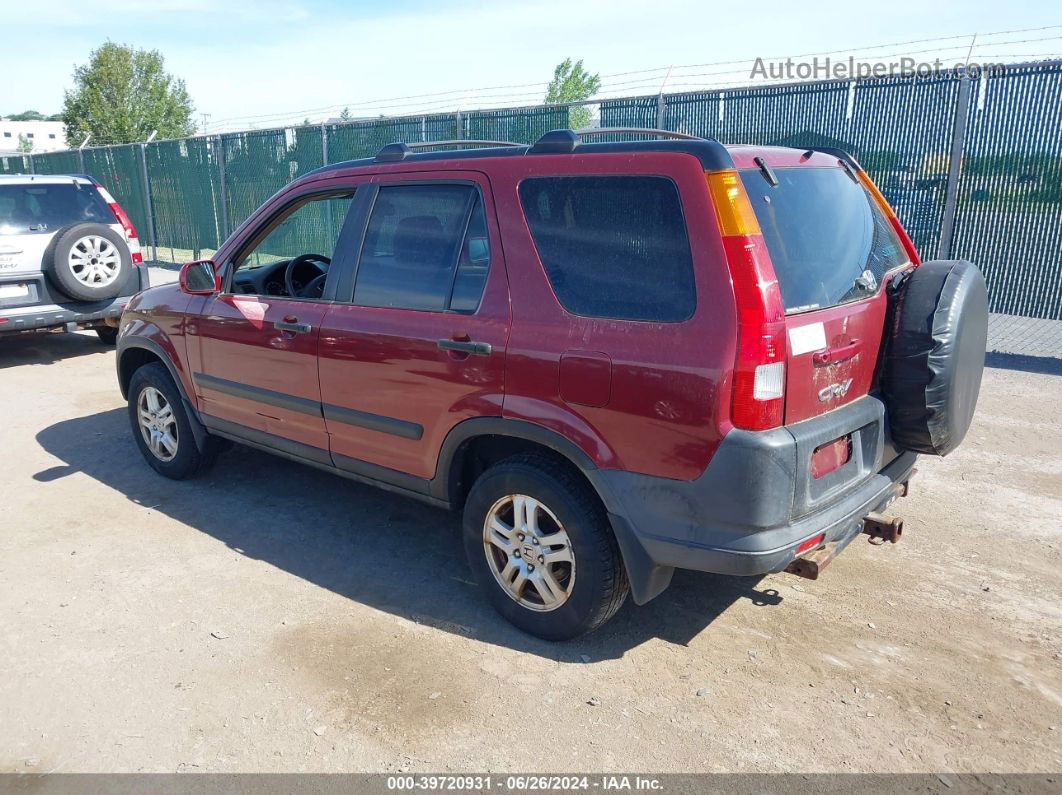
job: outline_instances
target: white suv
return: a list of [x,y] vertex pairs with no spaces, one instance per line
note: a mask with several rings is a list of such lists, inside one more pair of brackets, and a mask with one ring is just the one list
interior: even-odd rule
[[82,175],[58,176],[13,175],[0,177],[0,335],[31,330],[93,328],[105,343],[114,344],[121,310],[133,295],[150,286],[133,224],[115,199],[93,178]]

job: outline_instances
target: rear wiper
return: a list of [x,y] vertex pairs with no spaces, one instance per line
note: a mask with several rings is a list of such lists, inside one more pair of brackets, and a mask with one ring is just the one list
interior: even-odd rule
[[758,167],[764,178],[771,187],[776,187],[779,185],[779,181],[775,173],[762,157],[757,156],[752,160]]

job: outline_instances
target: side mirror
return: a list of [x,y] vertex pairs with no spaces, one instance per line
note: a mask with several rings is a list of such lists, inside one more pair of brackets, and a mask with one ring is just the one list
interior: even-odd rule
[[210,295],[220,291],[221,287],[221,280],[220,275],[216,273],[214,263],[209,260],[201,260],[187,263],[182,266],[179,276],[180,287],[183,292],[193,295]]

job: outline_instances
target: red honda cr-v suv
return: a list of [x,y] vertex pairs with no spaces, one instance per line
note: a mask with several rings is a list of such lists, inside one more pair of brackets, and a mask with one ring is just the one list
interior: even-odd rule
[[186,264],[178,283],[141,292],[124,311],[119,339],[118,374],[136,442],[151,467],[170,478],[188,478],[213,460],[220,439],[233,440],[463,513],[467,556],[479,583],[502,615],[528,632],[558,640],[594,629],[615,613],[630,590],[640,605],[666,589],[675,567],[746,576],[784,570],[812,577],[860,532],[896,541],[902,525],[879,512],[905,490],[918,452],[944,455],[962,440],[973,414],[983,363],[987,311],[984,282],[976,268],[961,260],[920,264],[913,246],[885,201],[855,161],[844,152],[736,146],[669,133],[641,131],[648,140],[588,144],[588,134],[560,129],[529,146],[478,142],[384,147],[375,158],[330,165],[293,181],[244,222],[210,261]]

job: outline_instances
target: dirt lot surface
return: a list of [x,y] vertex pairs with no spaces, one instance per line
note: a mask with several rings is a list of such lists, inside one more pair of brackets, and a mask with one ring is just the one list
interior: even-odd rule
[[570,644],[549,644],[524,636],[497,618],[470,582],[451,515],[239,446],[202,480],[175,484],[152,473],[135,449],[114,377],[114,354],[88,333],[0,339],[0,490],[5,530],[0,536],[0,771],[788,771],[1062,771],[1062,377],[989,369],[978,416],[964,447],[946,460],[922,459],[911,496],[899,504],[908,529],[901,545],[878,547],[857,540],[816,583],[781,574],[748,581],[679,572],[669,592],[641,609],[629,603],[605,630]]

